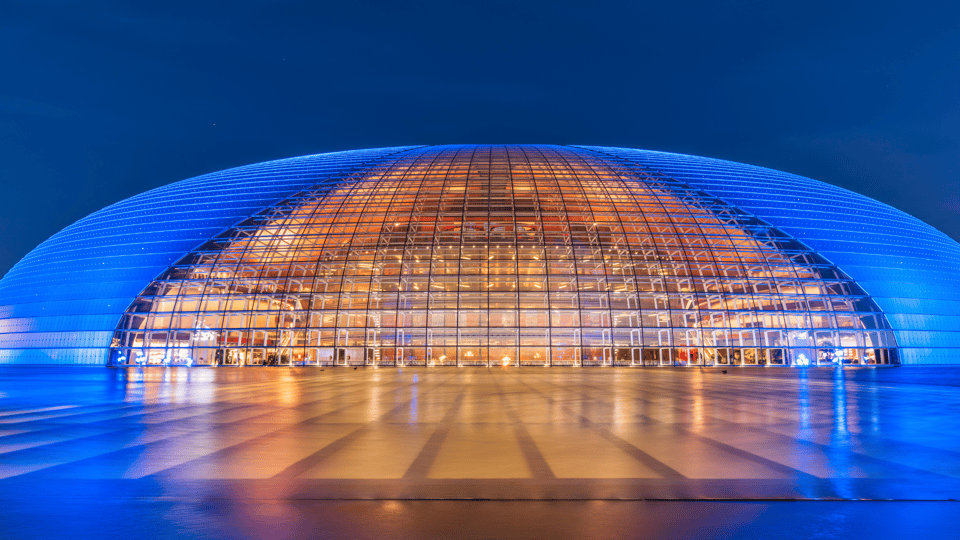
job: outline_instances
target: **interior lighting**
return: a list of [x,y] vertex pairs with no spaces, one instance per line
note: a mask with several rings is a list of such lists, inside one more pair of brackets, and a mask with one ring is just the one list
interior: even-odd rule
[[[751,231],[767,231],[767,226],[738,223],[733,215],[717,213],[726,209],[709,206],[696,191],[673,192],[675,188],[656,181],[631,181],[627,187],[617,176],[607,173],[611,164],[589,152],[558,151],[572,154],[572,172],[557,175],[547,158],[516,148],[509,149],[521,160],[534,161],[534,181],[544,204],[555,205],[557,210],[538,210],[530,225],[513,222],[521,216],[487,214],[488,208],[476,208],[476,215],[468,217],[475,196],[477,203],[492,199],[499,204],[500,190],[510,195],[510,184],[492,185],[487,180],[480,188],[463,188],[458,194],[457,217],[440,214],[448,211],[443,194],[451,188],[443,183],[436,200],[392,180],[390,187],[374,176],[362,180],[369,181],[374,190],[350,192],[351,184],[342,185],[344,197],[352,197],[358,222],[337,224],[338,214],[323,209],[325,195],[299,200],[291,217],[277,209],[276,217],[256,227],[239,228],[231,239],[219,241],[217,254],[212,251],[200,254],[210,261],[219,261],[212,271],[203,264],[179,263],[176,276],[188,271],[176,287],[144,298],[156,318],[144,318],[130,309],[139,327],[117,329],[114,348],[130,344],[124,351],[127,363],[167,363],[162,354],[176,347],[229,346],[245,352],[252,359],[295,344],[324,349],[318,333],[352,332],[356,329],[335,327],[321,332],[314,323],[316,310],[362,308],[367,315],[338,319],[344,326],[358,324],[367,332],[357,345],[392,359],[396,355],[396,365],[403,365],[402,353],[379,338],[382,333],[399,339],[404,323],[421,328],[424,344],[436,351],[447,344],[428,330],[437,313],[440,321],[455,311],[438,312],[456,306],[457,300],[414,299],[405,292],[420,292],[419,281],[426,281],[427,290],[460,292],[460,309],[498,310],[512,305],[513,312],[500,321],[518,329],[530,321],[526,315],[518,322],[517,314],[521,312],[505,292],[547,287],[551,297],[541,300],[545,308],[570,308],[569,315],[539,321],[546,327],[546,337],[525,343],[522,336],[505,337],[496,345],[518,352],[519,358],[553,359],[557,365],[610,363],[610,352],[579,350],[582,328],[569,328],[572,343],[563,350],[548,348],[551,322],[577,323],[574,326],[593,326],[599,324],[608,333],[611,326],[641,330],[640,317],[667,334],[672,330],[668,304],[672,297],[680,304],[675,308],[684,310],[679,318],[681,327],[705,329],[685,342],[690,348],[715,347],[744,330],[763,340],[758,332],[769,327],[776,343],[784,342],[779,354],[794,359],[795,365],[805,365],[796,358],[798,352],[816,350],[812,330],[809,334],[801,327],[811,325],[768,322],[779,316],[755,312],[771,305],[787,312],[807,310],[802,303],[789,303],[791,293],[824,297],[833,292],[805,261],[792,259],[792,251],[782,253],[776,250],[786,249],[767,242]],[[373,221],[384,209],[370,205],[371,197],[380,197],[382,192],[401,199],[397,212],[409,212],[410,222],[394,222],[397,230]],[[450,326],[487,336],[492,323],[490,314],[454,317]],[[193,320],[193,313],[222,316],[223,334],[201,326],[177,329],[179,312],[192,313],[181,320]],[[231,296],[245,298],[251,308],[264,311],[248,318],[217,308]],[[646,225],[636,225],[633,237],[619,232],[615,210],[632,221],[643,222],[648,209],[654,216]],[[461,158],[453,150],[429,151],[417,159],[421,164],[449,158],[454,165]],[[225,280],[207,288],[199,311],[195,300],[179,300],[208,279]],[[860,361],[858,351],[837,348],[819,361]],[[595,294],[614,301],[602,317],[590,305]],[[594,195],[604,213],[596,215],[597,222],[588,222],[585,198],[592,204]],[[469,265],[472,256],[488,252],[488,261],[498,260],[497,265]],[[521,265],[505,265],[506,255],[526,261]],[[429,366],[454,361],[430,355]],[[309,262],[310,254],[323,249],[322,261]],[[404,174],[427,174],[425,168],[410,167]],[[550,265],[528,264],[530,259],[546,263],[546,253],[552,252]],[[184,365],[187,355],[174,354],[173,364]],[[343,275],[374,269],[373,277]],[[415,309],[423,315],[412,321],[404,312]],[[134,356],[133,342],[144,348],[146,355]],[[612,326],[609,308],[630,310],[630,316],[614,311]],[[584,296],[583,318],[577,312],[578,298]],[[305,327],[302,333],[284,331],[277,335],[279,329]],[[198,366],[213,359],[204,355],[193,361]],[[150,341],[145,332],[167,332]],[[472,361],[474,352],[462,349],[460,355]],[[809,365],[818,363],[818,356],[802,357]],[[488,288],[498,288],[489,295],[471,292]],[[334,353],[316,351],[328,363]],[[698,273],[706,277],[693,279],[677,274]],[[698,227],[709,232],[724,233],[709,239]],[[300,278],[310,273],[309,266],[317,264],[315,276]],[[465,167],[455,169],[468,177],[473,171]],[[800,322],[807,315],[784,314]],[[410,262],[437,262],[437,265],[409,265]],[[281,247],[262,248],[279,239]],[[667,211],[653,205],[656,200],[664,203]],[[536,204],[537,194],[523,194]],[[501,363],[511,365],[510,356],[503,356]],[[535,244],[518,244],[523,236]],[[442,256],[443,243],[452,255]],[[546,274],[530,279],[521,274]],[[509,240],[510,244],[497,244],[496,239]],[[384,259],[395,257],[399,266]],[[497,362],[490,353],[489,366]],[[280,277],[289,266],[289,277]],[[316,279],[313,286],[301,282]],[[710,296],[698,297],[698,292],[707,292]],[[416,364],[425,365],[422,354]],[[569,213],[558,203],[566,202]],[[511,205],[503,198],[505,211]],[[765,354],[758,346],[755,354]]]

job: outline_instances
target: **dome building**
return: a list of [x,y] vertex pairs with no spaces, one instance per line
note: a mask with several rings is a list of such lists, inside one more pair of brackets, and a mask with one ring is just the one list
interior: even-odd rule
[[116,203],[71,225],[34,249],[0,281],[0,362],[120,365],[586,366],[719,365],[766,366],[955,363],[960,346],[960,244],[911,216],[861,195],[803,177],[716,159],[620,148],[535,145],[460,145],[388,148],[314,155],[240,167],[171,184]]

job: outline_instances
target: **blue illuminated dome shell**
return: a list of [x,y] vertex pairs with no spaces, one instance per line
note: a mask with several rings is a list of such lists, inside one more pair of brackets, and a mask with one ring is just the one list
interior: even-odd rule
[[800,176],[716,159],[621,148],[538,145],[460,145],[388,148],[321,154],[250,165],[174,183],[116,203],[65,228],[28,254],[0,282],[0,363],[211,365],[810,365],[815,364],[956,363],[960,342],[960,244],[909,215],[861,195]]

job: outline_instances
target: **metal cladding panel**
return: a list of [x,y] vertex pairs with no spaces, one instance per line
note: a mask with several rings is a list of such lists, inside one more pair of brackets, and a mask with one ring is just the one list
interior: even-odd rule
[[119,365],[496,365],[585,366],[616,365],[744,365],[875,364],[896,361],[892,332],[876,304],[849,278],[809,248],[749,215],[685,184],[585,150],[554,146],[471,145],[426,147],[390,157],[332,189],[306,190],[248,219],[191,252],[158,277],[129,307],[115,333],[110,360]]
[[943,233],[905,213],[880,202],[835,186],[793,174],[727,161],[678,154],[615,148],[585,147],[602,154],[614,156],[703,190],[762,219],[810,246],[853,278],[872,296],[894,326],[904,363],[957,363],[960,359],[960,331],[954,319],[960,305],[960,245]]
[[321,154],[266,162],[208,174],[164,186],[113,204],[65,228],[34,249],[7,273],[0,284],[0,363],[104,363],[115,324],[132,300],[161,272],[189,251],[239,221],[327,177],[337,177],[381,158],[410,148],[402,147]]
[[[363,186],[392,186],[399,174],[415,188],[418,214],[436,207],[436,228],[415,236],[413,228],[388,233],[404,236],[408,250],[433,244],[455,231],[442,223],[440,213],[463,214],[461,236],[477,235],[477,226],[499,235],[494,220],[509,228],[542,202],[527,200],[536,189],[577,190],[581,195],[549,201],[565,201],[564,220],[571,222],[570,246],[586,254],[587,239],[607,235],[593,247],[602,252],[593,267],[626,255],[611,240],[620,221],[613,209],[647,200],[677,208],[700,225],[720,219],[693,190],[716,202],[725,217],[743,211],[766,222],[767,235],[773,227],[806,245],[801,250],[824,257],[867,292],[874,312],[880,309],[895,332],[903,363],[957,363],[960,341],[960,244],[903,212],[847,190],[791,174],[714,159],[628,149],[593,147],[467,147],[403,147],[345,152],[286,159],[217,172],[165,186],[114,204],[64,229],[33,250],[0,281],[0,363],[104,364],[124,312],[140,309],[133,304],[161,276],[170,283],[191,274],[191,255],[217,251],[220,240],[239,246],[254,236],[282,236],[326,215],[317,205],[331,197],[330,187],[356,203],[380,192]],[[590,280],[612,279],[610,269],[569,277],[579,284],[582,303],[607,294],[605,286],[591,289]],[[534,339],[521,328],[488,337],[503,341],[522,355]],[[670,228],[669,237],[699,240],[704,233],[679,232],[673,218],[656,209],[647,218],[663,219],[652,228]],[[489,198],[470,202],[443,177],[478,183]],[[654,265],[685,267],[684,249],[663,245]],[[610,337],[584,323],[570,339],[582,344],[610,342]],[[630,328],[644,339],[679,339],[680,327],[670,328]],[[567,347],[565,329],[542,328],[540,339]],[[423,335],[440,343],[448,333],[422,322]],[[613,339],[633,343],[634,337],[614,325],[597,323],[611,327]],[[528,241],[511,244],[516,261],[534,246]],[[368,227],[385,219],[372,209],[363,215]],[[681,307],[656,307],[668,321]],[[506,273],[521,287],[530,279],[514,271]],[[727,227],[737,236],[746,229],[734,219]],[[554,220],[558,216],[531,214],[523,220]],[[392,167],[390,179],[369,171]],[[758,256],[770,249],[750,239]],[[484,215],[467,228],[467,214]],[[350,327],[352,319],[342,317],[330,319]],[[755,334],[751,324],[729,324]],[[588,226],[599,220],[604,228],[599,233]],[[397,201],[414,201],[399,189]],[[289,224],[284,233],[272,227],[281,222]],[[352,310],[340,308],[341,315],[354,316]],[[316,236],[303,230],[295,238]],[[673,326],[689,324],[674,317]],[[171,330],[169,344],[180,338]],[[702,308],[707,315],[718,308]],[[668,260],[676,250],[678,261]],[[422,272],[439,272],[440,266]],[[331,230],[323,234],[348,234]]]

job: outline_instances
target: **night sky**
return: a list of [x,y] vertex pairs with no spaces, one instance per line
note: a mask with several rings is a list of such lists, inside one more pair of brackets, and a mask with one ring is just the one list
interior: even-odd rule
[[0,232],[0,274],[51,234],[102,207],[151,188],[204,173],[260,161],[328,151],[397,145],[460,143],[544,143],[606,145],[672,151],[739,161],[804,175],[857,191],[900,208],[960,240],[960,2],[654,2],[531,1],[527,2],[231,2],[209,8],[198,2],[71,2],[0,0]]

